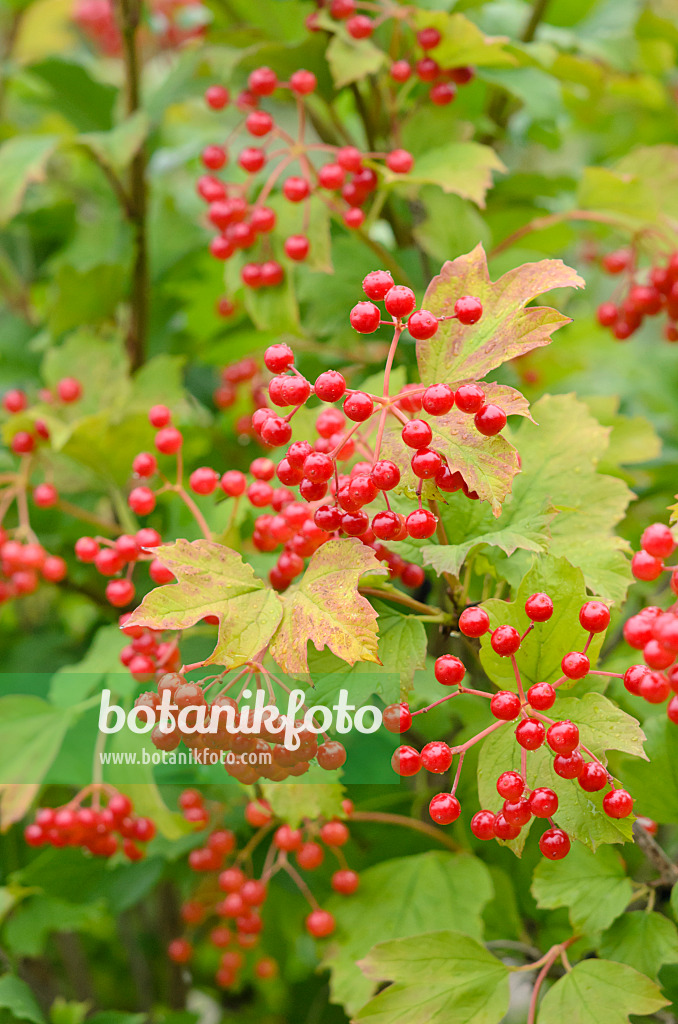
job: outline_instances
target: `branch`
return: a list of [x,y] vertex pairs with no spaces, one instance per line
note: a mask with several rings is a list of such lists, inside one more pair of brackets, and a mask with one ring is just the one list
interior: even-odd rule
[[521,37],[523,42],[531,42],[534,38],[539,25],[545,15],[550,0],[535,0],[531,15],[528,21]]
[[365,596],[375,597],[398,604],[408,608],[412,611],[422,615],[440,617],[441,621],[451,620],[452,616],[445,613],[442,609],[425,604],[394,588],[390,589],[383,589],[374,587],[359,587],[359,593]]
[[450,837],[445,833],[431,825],[419,820],[402,815],[385,812],[366,812],[354,811],[350,816],[350,821],[363,821],[409,828],[413,830],[418,831],[435,839],[454,852],[460,851],[461,847]]

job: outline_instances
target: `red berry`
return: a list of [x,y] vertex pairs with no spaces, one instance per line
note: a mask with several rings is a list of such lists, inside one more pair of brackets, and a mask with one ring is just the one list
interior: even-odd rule
[[431,741],[425,745],[421,752],[421,764],[427,770],[433,773],[443,774],[450,766],[453,759],[453,755],[449,746],[443,741]]
[[361,301],[354,306],[350,314],[350,321],[351,325],[358,333],[365,334],[372,333],[378,329],[381,317],[378,307],[371,302],[365,301]]
[[14,434],[11,440],[11,449],[14,454],[21,455],[31,454],[35,446],[35,439],[28,431],[20,430]]
[[411,462],[411,467],[415,475],[421,479],[431,479],[435,477],[442,465],[442,460],[440,455],[434,450],[427,448],[421,448],[416,451],[412,457]]
[[134,586],[130,580],[122,579],[110,580],[106,587],[106,597],[110,604],[116,607],[123,607],[129,604],[133,599],[135,594],[135,590]]
[[636,579],[647,581],[653,581],[659,577],[663,569],[663,560],[654,557],[643,550],[641,550],[633,555],[631,566],[632,573]]
[[401,318],[408,315],[414,308],[416,301],[414,293],[411,289],[405,286],[394,285],[387,293],[384,299],[386,310],[393,316],[397,318]]
[[320,909],[312,911],[306,918],[306,928],[310,935],[315,938],[323,938],[329,936],[334,931],[335,925],[335,921],[333,916],[330,912]]
[[422,404],[425,411],[431,415],[440,416],[447,414],[454,407],[455,393],[447,384],[435,384],[428,387],[424,393],[422,399]]
[[562,859],[569,853],[571,846],[570,840],[566,832],[561,829],[556,828],[552,828],[544,832],[539,841],[539,846],[540,850],[544,856],[551,860],[558,860]]
[[389,732],[396,733],[401,733],[406,731],[411,727],[412,717],[407,703],[403,702],[396,705],[390,705],[384,709],[382,721],[384,726]]
[[292,91],[299,95],[307,95],[313,92],[317,85],[317,77],[311,72],[304,69],[299,69],[291,75],[289,83]]
[[435,661],[434,672],[436,680],[443,685],[449,686],[458,685],[464,677],[465,673],[465,668],[460,659],[452,655],[447,654],[441,656]]
[[333,874],[331,880],[331,884],[334,891],[342,895],[351,895],[358,889],[360,880],[358,873],[349,869],[340,869]]
[[520,832],[520,826],[512,824],[505,819],[503,813],[499,813],[495,818],[494,825],[494,836],[498,839],[504,841],[509,841],[516,838]]
[[439,45],[441,41],[441,33],[434,27],[430,26],[420,30],[417,34],[417,40],[422,49],[427,50],[433,49]]
[[447,105],[455,99],[457,91],[454,85],[448,82],[438,82],[433,85],[428,93],[431,100],[435,105],[442,106]]
[[404,443],[409,447],[416,449],[428,447],[432,439],[432,430],[429,424],[425,420],[417,419],[409,420],[403,427],[401,436]]
[[464,325],[471,325],[477,322],[482,316],[483,308],[481,301],[477,298],[469,296],[464,296],[456,301],[454,309],[455,314],[459,322]]
[[362,283],[363,289],[368,298],[378,301],[383,300],[394,284],[391,274],[387,271],[377,270],[367,274]]
[[245,492],[246,484],[246,478],[240,471],[234,470],[230,470],[223,474],[220,482],[220,486],[228,496],[233,497],[240,495]]
[[182,446],[183,442],[183,437],[180,431],[174,427],[169,426],[159,430],[156,434],[154,439],[156,448],[163,454],[176,454]]
[[344,846],[351,836],[346,825],[342,821],[336,820],[328,822],[321,827],[320,832],[320,837],[325,844],[329,846],[335,847]]
[[501,812],[505,820],[510,825],[521,827],[529,821],[532,815],[529,802],[525,797],[521,797],[515,801],[505,801]]
[[541,722],[529,718],[520,722],[516,729],[516,739],[520,746],[528,750],[535,750],[543,744],[545,737],[545,729]]
[[627,817],[632,811],[633,807],[633,799],[629,793],[623,789],[613,789],[606,794],[603,800],[603,810],[610,818],[619,819]]
[[294,354],[291,348],[287,345],[283,343],[279,343],[268,347],[263,357],[266,366],[272,373],[279,374],[283,373],[294,361]]
[[485,841],[495,838],[495,816],[490,810],[479,810],[471,819],[470,827],[473,835],[477,838]]
[[26,409],[28,404],[27,398],[24,392],[18,389],[13,389],[6,392],[2,401],[3,406],[7,412],[13,413],[17,413]]
[[541,711],[546,710],[552,707],[556,699],[556,690],[549,684],[544,682],[535,684],[529,688],[526,695],[528,702],[533,709]]
[[478,412],[485,403],[485,398],[484,393],[478,385],[474,384],[466,384],[459,387],[456,392],[455,397],[455,403],[461,412],[468,414],[474,414]]
[[271,69],[267,67],[261,67],[256,69],[249,75],[248,82],[249,90],[256,96],[262,96],[269,95],[277,89],[278,81],[276,73]]
[[373,466],[371,472],[371,478],[376,487],[384,491],[390,490],[396,486],[400,480],[400,472],[396,464],[388,460],[379,460]]
[[440,74],[440,68],[437,62],[429,57],[418,60],[416,64],[416,72],[421,81],[431,82]]
[[546,735],[547,742],[553,751],[558,754],[567,755],[571,753],[579,744],[579,731],[577,726],[569,720],[565,720],[554,723],[550,726]]
[[156,501],[154,493],[149,488],[141,486],[133,489],[128,496],[128,503],[130,508],[138,515],[146,515],[153,511],[155,507]]
[[414,511],[407,516],[406,521],[406,525],[409,536],[415,539],[424,539],[430,537],[435,533],[437,520],[434,514],[428,510],[422,508]]
[[391,65],[390,74],[394,81],[400,83],[404,83],[411,77],[412,71],[411,65],[405,60],[398,60]]
[[498,719],[507,721],[515,719],[519,715],[521,707],[521,701],[517,694],[507,691],[500,691],[492,696],[490,704],[491,713]]
[[202,151],[201,158],[204,166],[211,170],[217,170],[225,165],[227,158],[227,154],[221,147],[214,145],[209,145]]
[[219,480],[219,476],[216,471],[209,467],[202,467],[197,469],[190,475],[189,484],[192,490],[197,494],[206,495],[210,494],[215,490]]
[[497,780],[496,787],[500,796],[507,800],[515,801],[523,794],[525,787],[525,782],[519,773],[514,771],[506,771],[501,774]]
[[59,381],[57,385],[57,393],[59,398],[65,403],[72,403],[78,401],[82,395],[82,384],[75,378],[69,377]]
[[298,176],[292,176],[285,180],[282,191],[285,197],[291,202],[301,202],[309,196],[310,192],[310,184],[306,179]]
[[482,607],[477,606],[464,609],[459,618],[459,629],[465,636],[476,638],[485,634],[490,629],[490,621],[488,613]]
[[633,257],[630,251],[625,249],[621,249],[609,253],[604,256],[602,260],[602,265],[605,271],[609,274],[615,275],[621,273],[631,265]]
[[499,407],[493,404],[485,404],[481,408],[475,415],[474,420],[475,425],[479,432],[485,436],[494,436],[500,432],[506,424],[507,420],[506,413]]
[[193,953],[193,949],[190,943],[184,939],[179,938],[172,940],[169,945],[167,951],[169,959],[176,963],[183,964],[187,963],[191,958]]
[[303,261],[308,254],[310,246],[308,238],[304,235],[292,235],[285,240],[284,247],[286,255],[291,259],[295,261]]
[[205,99],[207,103],[212,109],[219,110],[224,108],[229,103],[229,93],[227,89],[219,85],[214,85],[207,88],[205,95]]
[[274,834],[273,841],[276,847],[281,850],[288,852],[295,851],[300,848],[302,841],[302,833],[297,829],[293,829],[288,825],[281,825]]
[[403,527],[403,519],[399,514],[392,511],[383,511],[378,513],[373,517],[372,524],[372,530],[375,536],[380,540],[395,540],[400,534]]
[[509,625],[503,625],[494,630],[491,637],[491,646],[496,653],[503,657],[509,656],[514,654],[518,651],[521,641],[520,635],[516,629]]
[[590,601],[582,606],[579,615],[579,621],[583,628],[589,632],[594,633],[604,632],[608,627],[610,620],[610,613],[607,606],[597,601]]
[[316,380],[314,387],[315,394],[321,401],[330,402],[334,402],[341,398],[346,389],[346,383],[342,374],[334,370],[324,371]]
[[362,155],[356,147],[350,146],[346,146],[338,150],[336,159],[341,167],[350,172],[355,172],[359,171],[362,165]]
[[442,793],[434,796],[430,801],[429,806],[429,812],[432,819],[438,823],[444,825],[450,824],[456,820],[459,816],[461,809],[459,802],[456,797],[448,793]]
[[578,777],[578,781],[581,788],[587,792],[595,792],[601,790],[608,784],[608,778],[607,771],[601,763],[594,761],[583,763],[582,769]]
[[659,523],[655,523],[645,529],[641,538],[641,546],[644,551],[655,558],[662,559],[671,555],[676,547],[676,542],[670,529],[666,526]]
[[590,662],[588,657],[584,654],[580,652],[570,652],[563,657],[561,664],[562,671],[567,678],[577,680],[586,676],[590,669]]
[[571,779],[578,778],[582,771],[584,763],[582,756],[577,750],[567,755],[559,754],[554,758],[553,766],[555,773],[561,777],[567,779]]
[[409,777],[414,775],[420,770],[422,763],[420,755],[415,749],[410,746],[401,746],[392,754],[391,764],[395,772],[402,777]]
[[44,482],[36,486],[33,492],[33,500],[36,505],[41,508],[46,508],[53,507],[58,501],[59,496],[57,490],[53,484]]
[[357,391],[353,393],[346,398],[343,408],[345,415],[354,422],[363,422],[371,416],[374,410],[374,404],[372,399],[367,393]]
[[347,20],[346,25],[347,32],[352,38],[357,39],[367,38],[373,33],[374,27],[373,20],[364,15],[356,15]]
[[526,602],[525,607],[525,611],[528,617],[534,622],[543,622],[550,619],[553,613],[553,603],[550,597],[546,593],[539,592],[530,596]]
[[613,327],[617,321],[618,315],[618,310],[616,306],[613,302],[604,302],[598,306],[597,313],[597,318],[600,325],[606,327]]

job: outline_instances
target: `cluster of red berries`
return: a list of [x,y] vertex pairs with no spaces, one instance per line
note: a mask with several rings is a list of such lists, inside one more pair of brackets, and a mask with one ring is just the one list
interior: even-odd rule
[[[74,377],[60,379],[53,391],[46,388],[39,390],[38,401],[49,404],[73,405],[82,397],[82,383]],[[40,443],[49,439],[49,431],[44,421],[37,419],[32,430],[20,429],[13,433],[10,443],[10,449],[16,455],[21,456],[30,455]],[[5,411],[12,415],[24,413],[29,407],[29,398],[22,389],[11,389],[4,394],[1,405]]]
[[[265,725],[255,733],[251,707],[244,698],[251,692],[245,688],[236,699],[225,692],[247,673],[251,675],[249,668],[239,672],[210,699],[206,691],[210,685],[223,680],[223,675],[199,682],[191,682],[178,672],[166,672],[158,679],[156,689],[140,694],[135,701],[135,708],[145,708],[148,721],[158,720],[158,711],[165,691],[169,691],[170,703],[181,711],[186,708],[196,709],[187,714],[187,730],[183,734],[177,722],[169,732],[164,732],[157,723],[149,735],[157,750],[174,751],[183,739],[196,762],[211,762],[211,756],[229,752],[233,756],[223,759],[226,773],[246,785],[252,785],[261,778],[276,782],[306,774],[313,759],[326,771],[336,770],[346,762],[346,750],[340,742],[324,737],[324,742],[319,743],[317,734],[303,728],[303,722],[297,722],[299,746],[291,750],[283,745],[284,725],[280,717],[269,730]],[[211,715],[219,708],[217,727],[214,732],[193,731],[201,716],[200,728],[209,728]]]
[[[630,646],[642,652],[644,664],[633,665],[624,676],[624,685],[629,692],[653,704],[662,704],[669,698],[666,711],[670,720],[678,725],[678,667],[676,660],[678,653],[678,606],[675,602],[665,610],[657,606],[647,606],[627,620],[624,626],[624,637]],[[665,559],[673,554],[677,546],[671,529],[664,524],[654,523],[647,527],[641,538],[641,550],[635,553],[632,560],[632,571],[637,580],[654,582],[666,571],[670,572],[670,591],[674,598],[678,595],[678,566],[665,566]]]
[[[417,31],[412,24],[413,8],[395,6],[389,2],[369,0],[363,4],[360,0],[316,0],[317,6],[328,13],[332,20],[344,23],[348,35],[355,40],[369,39],[375,31],[392,20],[399,29],[397,39],[393,35],[389,49],[390,60],[389,76],[392,87],[410,82],[413,78],[428,89],[428,99],[437,106],[446,106],[456,98],[457,86],[466,85],[474,79],[474,70],[468,66],[444,68],[430,55],[442,42],[441,32],[431,25]],[[318,14],[314,12],[307,20],[307,27],[312,31],[319,30]],[[409,33],[402,30],[406,25],[410,29]],[[371,17],[360,10],[371,12]],[[412,90],[408,87],[407,96]]]
[[[75,554],[79,561],[93,565],[100,575],[109,578],[105,591],[106,598],[113,607],[121,608],[130,604],[135,596],[135,587],[131,577],[138,562],[148,562],[150,579],[157,585],[173,582],[174,576],[147,550],[159,546],[162,539],[155,529],[146,527],[140,529],[134,534],[121,534],[115,541],[102,537],[82,536],[75,542]],[[155,505],[155,498],[153,492],[149,492]],[[146,491],[148,488],[136,488],[137,491]]]
[[[174,49],[191,39],[203,36],[209,16],[207,8],[198,0],[151,0],[149,17],[142,27],[140,38],[143,46],[158,49]],[[77,26],[93,45],[106,56],[120,56],[122,49],[122,37],[115,17],[113,0],[75,0],[72,17]]]
[[[486,809],[478,811],[471,820],[471,832],[480,840],[513,840],[533,817],[546,819],[550,827],[540,836],[539,847],[544,856],[554,860],[563,858],[570,851],[570,837],[554,824],[558,806],[558,795],[548,787],[526,788],[526,755],[546,743],[554,755],[553,770],[562,779],[575,780],[585,792],[597,792],[610,787],[603,800],[603,810],[611,818],[626,818],[633,809],[633,799],[626,790],[614,787],[614,781],[601,761],[581,744],[578,726],[570,720],[555,720],[544,715],[556,702],[558,686],[568,680],[579,680],[590,672],[590,662],[586,653],[593,636],[606,630],[610,620],[609,609],[599,601],[588,601],[581,608],[578,621],[589,636],[583,651],[566,653],[561,662],[562,677],[553,683],[541,682],[532,685],[524,692],[515,655],[536,624],[548,621],[553,612],[553,602],[546,593],[536,593],[528,598],[524,609],[530,624],[522,635],[511,625],[500,625],[491,632],[490,642],[495,654],[512,659],[518,692],[500,691],[493,694],[462,686],[466,669],[460,659],[450,654],[439,657],[435,664],[435,677],[443,686],[456,688],[449,696],[420,711],[411,712],[407,703],[389,706],[384,713],[384,724],[391,732],[402,733],[410,728],[413,717],[459,694],[468,693],[488,698],[495,722],[465,743],[452,747],[442,740],[429,741],[420,752],[408,745],[401,746],[393,753],[392,766],[400,776],[413,776],[422,768],[437,775],[447,772],[458,755],[456,778],[451,792],[438,794],[431,799],[429,809],[432,819],[440,824],[450,824],[459,818],[461,807],[455,794],[465,753],[472,746],[497,729],[517,720],[515,739],[521,750],[521,772],[505,771],[497,778],[497,791],[504,802],[498,814]],[[460,617],[459,629],[466,637],[479,638],[490,631],[490,616],[481,606],[464,609]]]
[[0,605],[13,599],[34,593],[42,581],[53,583],[61,582],[67,574],[67,565],[61,556],[48,554],[39,542],[33,541],[24,542],[17,538],[10,539],[4,529],[0,526]]
[[[250,356],[221,368],[220,381],[213,394],[213,400],[216,407],[221,410],[229,409],[241,398],[244,391],[254,411],[266,403],[265,391],[260,368],[256,360]],[[235,424],[236,433],[241,437],[252,435],[251,414],[243,413]],[[222,299],[217,304],[220,311],[223,303],[230,303],[230,300]],[[225,315],[229,315],[232,310],[229,304]]]
[[[304,880],[290,860],[292,854],[298,868],[307,873],[321,867],[327,849],[336,856],[340,867],[332,875],[331,884],[334,891],[346,896],[353,894],[359,886],[359,875],[348,867],[342,848],[351,837],[345,821],[337,819],[320,822],[307,822],[299,830],[282,823],[274,831],[262,875],[258,879],[246,873],[249,850],[275,826],[270,806],[264,800],[254,800],[247,804],[245,814],[246,822],[256,830],[249,842],[238,849],[236,834],[229,829],[219,828],[211,831],[204,845],[190,852],[189,867],[201,875],[217,873],[214,886],[211,879],[200,882],[194,895],[181,908],[182,920],[194,931],[190,938],[176,938],[169,944],[168,955],[176,963],[187,964],[192,960],[196,943],[204,938],[218,956],[215,981],[220,988],[231,988],[237,984],[243,971],[249,967],[256,978],[264,980],[277,974],[277,963],[269,957],[257,958],[251,966],[246,963],[247,953],[258,946],[265,922],[261,914],[265,907],[270,879],[280,871],[287,873],[310,903],[311,909],[305,920],[306,929],[313,938],[325,938],[333,932],[335,925],[333,915],[319,906]],[[185,817],[200,829],[209,827],[210,815],[198,791],[189,789],[182,793],[179,802]],[[350,816],[353,804],[345,799],[344,812]]]
[[611,329],[612,333],[617,340],[625,340],[631,337],[641,326],[645,318],[665,314],[667,318],[663,336],[670,342],[678,342],[678,253],[672,253],[665,264],[656,264],[651,267],[645,284],[637,281],[635,255],[631,249],[621,249],[607,254],[602,260],[602,268],[610,275],[624,275],[623,292],[615,301],[604,302],[598,308],[597,317],[600,324]]
[[[219,232],[210,243],[211,255],[220,260],[229,260],[237,253],[256,251],[259,259],[243,262],[240,271],[241,282],[248,288],[255,289],[277,286],[282,283],[286,272],[279,258],[285,258],[292,264],[305,261],[312,249],[308,234],[311,216],[310,198],[316,195],[347,228],[360,228],[365,218],[363,207],[379,183],[376,161],[383,159],[390,171],[407,174],[415,162],[408,151],[397,149],[387,154],[363,153],[354,146],[339,147],[305,141],[305,98],[315,91],[317,83],[314,73],[302,69],[295,71],[288,82],[280,82],[275,72],[267,67],[259,67],[250,74],[247,88],[236,97],[236,106],[245,114],[244,129],[253,141],[263,140],[257,145],[244,145],[237,157],[237,166],[248,175],[244,182],[225,182],[214,175],[229,163],[228,145],[238,136],[243,125],[238,125],[225,144],[207,146],[202,153],[202,162],[207,172],[197,183],[198,194],[208,205],[207,220]],[[303,204],[300,232],[285,237],[277,248],[273,243],[278,214],[266,202],[284,173],[298,163],[298,172],[282,179],[281,194],[291,204]],[[298,137],[292,138],[259,104],[279,89],[289,90],[298,104]],[[230,103],[230,93],[225,87],[213,85],[206,92],[206,102],[213,110],[222,110]],[[236,307],[226,295],[219,301],[219,313],[227,316]],[[319,155],[327,155],[332,159],[320,167],[315,166]],[[265,167],[268,174],[262,185],[260,174]]]
[[159,680],[165,673],[177,671],[181,667],[182,661],[176,637],[166,638],[164,633],[138,626],[126,624],[130,613],[126,613],[120,616],[119,623],[123,634],[130,638],[130,643],[123,648],[120,654],[120,660],[137,682],[144,684],[154,679]]
[[[109,858],[119,851],[130,861],[142,860],[146,853],[140,844],[147,844],[155,835],[155,825],[150,819],[133,815],[133,802],[127,796],[104,784],[91,784],[67,804],[57,808],[45,807],[37,812],[34,823],[27,826],[24,831],[25,842],[32,847],[51,846],[58,848],[69,846],[79,846],[98,857]],[[85,797],[92,797],[91,805],[83,806]],[[99,805],[102,794],[106,799],[106,806]]]

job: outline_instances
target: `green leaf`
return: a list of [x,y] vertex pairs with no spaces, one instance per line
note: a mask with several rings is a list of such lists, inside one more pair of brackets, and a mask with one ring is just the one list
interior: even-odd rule
[[116,87],[110,84],[105,84],[91,76],[84,66],[74,61],[55,56],[50,57],[30,66],[30,74],[42,80],[49,87],[49,92],[42,102],[52,110],[61,113],[73,126],[78,132],[85,132],[110,129],[113,124],[113,112],[118,92]]
[[624,914],[605,932],[598,948],[600,955],[605,958],[627,964],[642,973],[656,979],[661,967],[667,963],[678,963],[678,931],[674,923],[660,913],[641,911],[632,911]]
[[581,287],[585,284],[576,272],[558,260],[543,260],[538,263],[527,263],[506,273],[495,283],[490,279],[483,245],[478,245],[472,252],[444,264],[439,275],[432,280],[426,291],[422,305],[438,316],[452,316],[456,299],[466,294],[479,298],[483,305],[483,315],[476,325],[464,326],[454,320],[443,321],[433,338],[417,341],[417,356],[422,383],[427,384],[439,382],[456,383],[465,380],[480,380],[491,370],[510,359],[550,343],[553,332],[571,320],[549,307],[524,307],[539,294],[561,287]]
[[13,975],[6,974],[0,978],[0,1007],[7,1009],[16,1020],[33,1022],[31,1024],[45,1024],[45,1018],[29,986],[21,979]]
[[514,66],[517,62],[517,58],[507,50],[508,38],[487,36],[471,21],[461,13],[450,14],[443,11],[415,9],[414,22],[417,30],[430,26],[437,28],[441,32],[442,39],[435,51],[435,59],[444,67],[456,67],[470,65],[483,67],[492,66]]
[[539,907],[543,909],[567,908],[573,928],[579,932],[592,933],[606,929],[617,918],[623,914],[633,895],[632,883],[626,875],[623,861],[618,854],[608,847],[603,847],[594,854],[580,845],[575,845],[566,858],[561,861],[541,860],[535,869],[531,891]]
[[365,39],[358,41],[343,33],[338,33],[333,36],[326,50],[326,58],[329,64],[335,86],[338,90],[354,82],[359,82],[367,76],[378,71],[386,62],[386,55],[372,43]]
[[358,593],[359,580],[366,573],[382,575],[388,571],[377,560],[373,552],[355,538],[329,540],[314,553],[303,576],[281,596],[283,610],[282,619],[270,645],[270,653],[284,671],[291,674],[308,672],[307,645],[311,641],[318,651],[327,646],[336,655],[351,665],[358,661],[378,662],[377,614],[367,599]]
[[363,976],[354,962],[366,955],[374,945],[385,940],[417,936],[435,929],[443,922],[452,929],[461,930],[472,939],[482,938],[482,910],[493,894],[489,871],[478,859],[467,854],[431,852],[384,861],[362,872],[360,889],[349,900],[333,896],[326,906],[335,916],[337,928],[322,964],[330,969],[332,998],[344,1006],[350,1017],[374,994],[376,984]]
[[[624,765],[623,778],[627,779],[639,809],[642,808],[642,814],[649,816],[660,822],[678,822],[678,760],[675,753],[676,737],[676,726],[663,713],[643,719],[643,726],[646,736],[645,748],[648,760]],[[657,785],[660,778],[662,785]]]
[[103,262],[81,271],[65,263],[59,266],[52,283],[52,296],[48,322],[51,331],[56,337],[83,324],[95,324],[111,318],[125,293],[128,274],[127,267],[119,263]]
[[102,163],[119,172],[126,168],[140,149],[147,137],[150,126],[148,115],[143,110],[138,110],[110,131],[85,133],[78,137],[78,142],[91,150]]
[[55,135],[22,135],[10,139],[0,146],[0,224],[4,225],[20,210],[26,190],[31,183],[41,182],[45,179],[46,165],[56,146],[58,139]]
[[51,933],[88,930],[100,920],[102,909],[95,904],[73,904],[57,897],[36,895],[26,899],[13,913],[4,927],[4,937],[8,947],[15,955],[35,957],[43,954]]
[[[539,427],[524,422],[518,429],[508,429],[511,440],[520,450],[523,471],[516,479],[514,486],[514,501],[533,500],[535,495],[549,500],[558,513],[549,525],[550,539],[548,549],[552,555],[565,557],[574,565],[582,569],[588,589],[605,601],[622,602],[632,578],[627,556],[628,544],[616,534],[616,526],[623,518],[633,494],[623,481],[604,475],[599,469],[601,461],[605,459],[610,436],[610,428],[601,426],[574,395],[545,395],[532,408]],[[512,583],[517,572],[525,571],[526,565],[519,559],[501,564]]]
[[228,668],[234,668],[252,659],[266,647],[281,621],[283,610],[280,599],[272,589],[254,575],[252,568],[234,551],[208,540],[187,541],[181,540],[154,549],[154,556],[173,573],[178,582],[157,588],[150,592],[132,615],[128,623],[155,629],[185,629],[211,614],[219,617],[219,632],[216,647],[204,664],[220,664]]
[[[511,625],[523,635],[531,622],[525,611],[525,604],[529,596],[537,592],[547,592],[553,601],[554,611],[549,621],[536,624],[522,643],[515,657],[525,689],[537,682],[554,682],[562,677],[561,660],[569,651],[582,651],[589,635],[579,623],[579,612],[587,597],[583,573],[564,558],[557,558],[552,555],[542,555],[535,558],[532,566],[519,586],[513,602],[490,599],[482,604],[489,615],[492,630],[503,624]],[[481,638],[481,662],[490,679],[501,689],[517,690],[511,659],[497,655],[491,645],[491,632]],[[594,667],[605,635],[597,634],[593,639],[587,653]],[[565,687],[573,684],[564,682]]]
[[100,414],[103,410],[111,408],[126,409],[130,391],[128,361],[121,338],[103,339],[85,327],[69,336],[60,346],[51,347],[46,354],[40,370],[46,387],[54,388],[60,379],[66,376],[74,376],[83,382],[83,395],[77,405],[77,413],[79,418],[89,414]]
[[396,1020],[401,1024],[447,1024],[452,1021],[467,1024],[500,1024],[509,1006],[509,977],[511,969],[485,949],[481,944],[458,932],[441,931],[420,936],[413,942],[409,939],[398,939],[376,945],[359,964],[364,974],[372,980],[393,982],[356,1014],[354,1020],[371,1024],[391,1024]]
[[678,202],[675,197],[678,180],[678,146],[659,145],[650,147],[642,147],[628,153],[612,167],[590,167],[585,169],[579,189],[578,206],[583,209],[597,211],[613,215],[621,227],[631,230],[646,229],[649,225],[661,226],[662,230],[675,239],[677,234],[675,221],[678,216]]
[[306,819],[316,820],[320,817],[330,819],[343,816],[342,800],[344,792],[343,786],[335,783],[325,784],[291,783],[284,785],[273,784],[262,784],[262,795],[269,803],[275,815],[296,828]]
[[452,142],[441,148],[428,150],[416,158],[414,166],[407,175],[398,175],[385,168],[384,175],[386,182],[397,184],[402,183],[406,191],[416,191],[408,186],[431,184],[438,185],[445,193],[454,194],[472,201],[484,209],[486,193],[493,185],[492,171],[506,172],[506,167],[490,147],[474,142]]
[[552,986],[546,994],[539,1010],[539,1024],[562,1024],[566,1021],[581,1024],[629,1024],[629,1014],[642,1015],[653,1014],[668,1004],[657,985],[648,978],[627,966],[603,960],[587,959],[579,963]]
[[63,707],[69,707],[88,696],[96,688],[108,688],[115,692],[118,687],[115,677],[119,679],[122,673],[119,655],[128,640],[116,624],[98,628],[84,658],[78,663],[60,668],[52,677],[50,682],[49,697],[51,704]]
[[23,816],[30,805],[40,784],[60,750],[63,739],[72,722],[73,714],[71,709],[57,708],[36,696],[22,695],[17,694],[0,698],[0,790],[1,824],[3,830]]

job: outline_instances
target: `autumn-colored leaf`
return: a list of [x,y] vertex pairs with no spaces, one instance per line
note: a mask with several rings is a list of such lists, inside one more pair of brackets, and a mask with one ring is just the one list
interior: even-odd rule
[[209,615],[218,616],[219,628],[217,646],[203,664],[218,664],[230,668],[239,666],[250,660],[266,647],[282,618],[282,605],[276,593],[255,575],[251,567],[233,550],[208,540],[180,541],[154,549],[154,556],[176,576],[178,582],[157,588],[149,593],[128,621],[152,629],[186,629]]
[[[520,463],[516,449],[502,434],[487,437],[479,433],[474,424],[473,417],[462,413],[455,407],[445,416],[434,417],[422,412],[418,415],[430,423],[433,433],[430,446],[444,456],[451,471],[460,472],[470,490],[477,492],[481,500],[489,502],[496,517],[500,514],[502,503],[511,490],[513,478],[520,469]],[[419,482],[410,467],[411,451],[404,446],[399,431],[391,431],[385,436],[381,451],[382,456],[394,460],[401,472],[399,490],[415,497]],[[521,393],[510,387],[493,383],[481,383],[487,401],[501,406],[508,415],[518,415],[530,418],[528,402]],[[446,502],[448,495],[438,490],[433,481],[424,481],[422,497]]]
[[483,314],[477,325],[465,326],[454,320],[444,321],[433,338],[417,341],[417,355],[421,379],[426,384],[441,382],[455,383],[465,380],[480,380],[492,369],[509,360],[550,342],[552,333],[571,320],[551,307],[525,307],[528,302],[544,292],[563,287],[583,287],[584,282],[575,271],[557,259],[524,264],[510,271],[492,283],[483,246],[479,244],[472,252],[445,263],[439,275],[432,280],[426,292],[422,306],[438,316],[452,316],[456,299],[464,295],[476,296],[483,302]]
[[282,595],[283,617],[270,645],[270,653],[284,671],[291,674],[308,672],[307,643],[311,641],[320,652],[326,645],[337,656],[351,665],[358,661],[378,662],[377,614],[367,599],[360,595],[357,588],[360,578],[366,573],[385,574],[388,570],[378,562],[373,551],[354,538],[329,540],[313,556],[303,577]]

